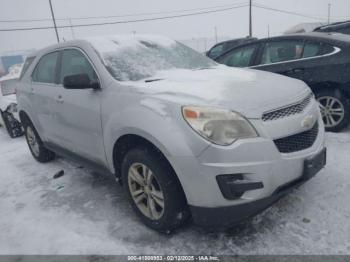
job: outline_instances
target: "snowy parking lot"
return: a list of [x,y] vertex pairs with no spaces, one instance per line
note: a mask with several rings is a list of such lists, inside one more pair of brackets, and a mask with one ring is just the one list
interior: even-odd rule
[[[38,164],[30,154],[24,138],[10,139],[3,128],[0,129],[0,254],[217,254],[350,254],[350,129],[338,134],[327,133],[328,161],[327,167],[314,178],[261,214],[243,226],[226,232],[209,232],[190,223],[172,235],[159,234],[145,227],[137,218],[128,204],[121,188],[111,177],[97,174],[74,163],[60,158],[48,164]],[[64,170],[64,176],[54,179],[53,177],[59,170]]]

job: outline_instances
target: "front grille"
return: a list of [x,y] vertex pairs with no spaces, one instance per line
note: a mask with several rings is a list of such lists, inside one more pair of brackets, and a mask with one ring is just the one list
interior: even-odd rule
[[301,113],[307,107],[311,100],[313,96],[312,92],[308,96],[301,101],[296,104],[279,109],[273,111],[267,112],[263,114],[262,119],[264,121],[270,121],[275,120],[289,116]]
[[313,127],[313,128],[307,131],[280,139],[274,140],[274,142],[278,149],[281,153],[290,153],[299,151],[304,150],[312,146],[314,143],[317,137],[318,133],[318,124],[316,121],[316,123]]

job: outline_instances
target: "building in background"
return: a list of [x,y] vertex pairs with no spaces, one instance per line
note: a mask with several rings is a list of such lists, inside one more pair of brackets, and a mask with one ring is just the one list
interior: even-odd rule
[[14,65],[19,64],[23,64],[24,61],[27,55],[33,52],[35,50],[20,50],[22,51],[18,51],[4,52],[0,53],[0,77],[9,74],[9,69]]

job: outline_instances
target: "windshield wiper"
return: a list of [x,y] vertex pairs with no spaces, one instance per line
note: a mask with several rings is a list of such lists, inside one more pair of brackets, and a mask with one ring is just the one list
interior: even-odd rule
[[145,80],[146,83],[158,81],[165,80],[163,79],[149,79]]

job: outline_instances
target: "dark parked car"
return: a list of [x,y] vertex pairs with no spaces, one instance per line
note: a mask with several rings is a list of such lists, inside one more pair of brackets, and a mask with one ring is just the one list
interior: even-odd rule
[[313,30],[316,32],[336,32],[344,34],[350,34],[350,21],[345,21],[341,22],[333,23],[332,24],[321,26]]
[[216,58],[227,51],[240,45],[252,42],[257,40],[257,38],[245,37],[246,38],[242,38],[234,39],[218,43],[211,48],[206,54],[209,58],[214,59]]
[[343,34],[319,33],[313,32],[306,34],[287,35],[271,38],[263,39],[231,49],[217,58],[216,61],[223,64],[234,67],[248,67],[277,73],[302,80],[310,86],[320,104],[323,119],[327,130],[336,132],[341,130],[349,124],[350,120],[350,36]]

